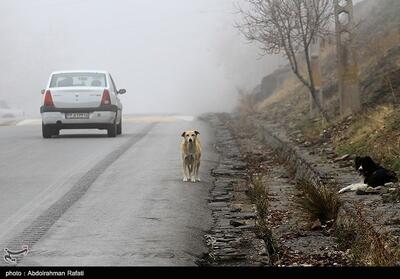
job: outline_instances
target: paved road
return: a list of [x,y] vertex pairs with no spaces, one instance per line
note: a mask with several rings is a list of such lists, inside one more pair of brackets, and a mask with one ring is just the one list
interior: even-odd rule
[[[124,124],[124,135],[115,139],[107,138],[103,131],[63,131],[60,137],[47,140],[41,139],[39,121],[27,121],[16,127],[0,127],[0,251],[7,247],[15,250],[24,245],[29,245],[29,254],[20,261],[19,265],[43,265],[58,266],[62,265],[115,266],[194,265],[196,257],[205,251],[203,236],[211,224],[211,216],[206,202],[211,183],[210,170],[216,163],[217,158],[213,151],[213,133],[206,123],[186,117],[129,117]],[[196,184],[181,182],[179,144],[182,131],[194,128],[201,130],[204,156],[201,171],[203,182]],[[5,264],[1,258],[0,266]]]

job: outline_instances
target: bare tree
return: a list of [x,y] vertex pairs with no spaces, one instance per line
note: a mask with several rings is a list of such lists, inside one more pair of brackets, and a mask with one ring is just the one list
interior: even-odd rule
[[[261,50],[266,54],[278,54],[283,53],[287,58],[293,72],[301,82],[306,86],[310,93],[313,100],[325,119],[329,121],[327,114],[323,109],[317,94],[311,60],[311,47],[315,40],[328,34],[333,13],[332,0],[246,0],[247,4],[246,10],[239,6],[239,12],[242,17],[241,21],[235,24],[240,31],[249,41],[259,43]],[[301,61],[305,61],[305,71],[303,65]]]

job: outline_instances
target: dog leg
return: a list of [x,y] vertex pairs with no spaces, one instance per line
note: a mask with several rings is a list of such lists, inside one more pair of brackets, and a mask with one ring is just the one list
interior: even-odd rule
[[187,164],[186,164],[184,160],[183,165],[182,171],[183,175],[183,182],[187,182],[189,181],[188,170]]
[[190,177],[190,181],[194,183],[196,182],[196,176],[195,171],[196,173],[195,168],[195,164],[192,164],[191,166]]
[[201,178],[200,180],[199,175],[200,162],[197,162],[196,166],[195,167],[195,175],[196,181],[201,182]]
[[346,187],[342,189],[337,193],[340,194],[351,191],[354,192],[360,190],[366,190],[368,187],[368,185],[361,183],[357,183],[359,184],[353,184]]
[[196,182],[195,179],[195,167],[193,162],[192,161],[189,165],[188,163],[188,177],[191,183],[192,182]]
[[187,179],[188,183],[190,181],[192,181],[192,175],[190,166],[187,166]]
[[346,187],[341,189],[338,193],[339,194],[340,194],[350,191],[350,190],[352,186],[351,184],[350,186],[348,186]]

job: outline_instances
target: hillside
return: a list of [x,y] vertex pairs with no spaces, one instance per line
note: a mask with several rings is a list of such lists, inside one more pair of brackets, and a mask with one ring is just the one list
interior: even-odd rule
[[[335,41],[331,38],[327,39],[322,49],[322,70],[324,81],[324,105],[333,121],[329,126],[316,115],[310,115],[309,95],[307,91],[287,68],[283,68],[264,78],[260,85],[254,93],[246,97],[246,102],[240,102],[239,111],[254,111],[260,119],[270,120],[280,124],[286,128],[289,132],[298,134],[300,140],[316,144],[331,144],[337,154],[364,155],[369,154],[385,165],[400,171],[400,123],[400,110],[398,106],[400,102],[400,16],[400,0],[366,0],[355,6],[355,15],[358,23],[356,33],[356,45],[359,58],[361,99],[363,108],[361,112],[347,119],[341,119],[339,115],[339,100],[336,73],[336,56]],[[242,108],[246,106],[251,106],[251,108]]]

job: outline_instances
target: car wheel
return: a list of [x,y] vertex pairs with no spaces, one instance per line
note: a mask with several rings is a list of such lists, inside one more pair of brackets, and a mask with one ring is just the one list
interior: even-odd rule
[[122,117],[120,121],[120,122],[117,126],[117,134],[120,135],[122,134]]
[[52,130],[48,125],[44,125],[42,122],[42,134],[43,138],[51,138],[52,136]]
[[55,129],[54,131],[53,129],[53,135],[58,136],[60,135],[60,130],[59,129]]
[[116,137],[117,135],[117,126],[114,122],[114,124],[112,124],[110,128],[107,129],[108,138],[109,137]]

